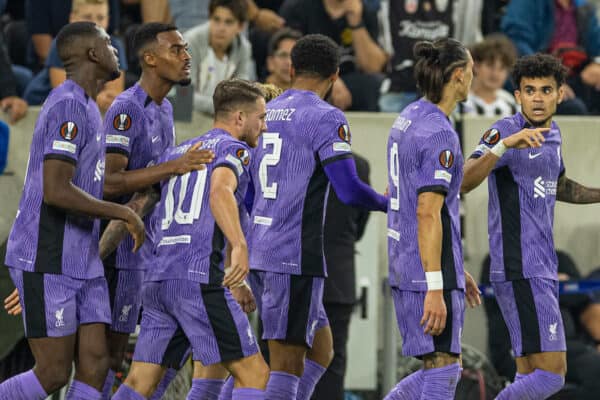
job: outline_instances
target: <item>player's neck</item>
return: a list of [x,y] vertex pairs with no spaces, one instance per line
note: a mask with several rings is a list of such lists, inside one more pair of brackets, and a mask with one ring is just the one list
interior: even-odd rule
[[449,116],[453,111],[456,107],[457,103],[457,100],[453,98],[448,97],[444,97],[437,103],[436,103],[431,102],[436,105],[446,116]]
[[95,71],[88,68],[83,67],[76,70],[66,70],[66,78],[74,82],[81,87],[82,87],[86,95],[93,99],[95,101],[98,94],[102,89],[106,81],[100,81],[93,78],[89,78],[95,76]]
[[330,83],[328,80],[322,80],[310,78],[300,77],[296,77],[292,84],[292,89],[311,91],[315,93],[323,100],[329,91]]
[[220,129],[225,131],[228,133],[233,137],[238,140],[241,140],[241,133],[235,126],[230,123],[226,121],[220,120],[215,120],[213,124],[213,129]]
[[139,84],[142,88],[155,103],[160,105],[167,94],[173,86],[172,82],[166,81],[153,74],[145,72],[142,73]]

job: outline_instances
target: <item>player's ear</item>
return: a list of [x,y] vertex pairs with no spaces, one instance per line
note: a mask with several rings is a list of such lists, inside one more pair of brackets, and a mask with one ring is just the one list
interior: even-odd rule
[[88,49],[87,54],[88,58],[92,61],[96,63],[100,62],[99,61],[99,58],[96,49],[93,47],[92,47]]
[[145,51],[142,55],[143,62],[150,66],[155,66],[156,64],[156,58],[153,53],[149,51]]
[[558,99],[557,103],[559,104],[563,101],[565,93],[565,91],[564,84],[558,88]]

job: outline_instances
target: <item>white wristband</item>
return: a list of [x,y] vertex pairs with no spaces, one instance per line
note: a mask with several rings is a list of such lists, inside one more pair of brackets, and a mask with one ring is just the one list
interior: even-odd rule
[[490,152],[500,158],[503,156],[503,155],[508,149],[504,143],[504,141],[502,140],[492,148],[491,147]]
[[427,289],[430,290],[442,290],[443,288],[443,277],[441,271],[436,271],[434,272],[425,272],[427,285]]

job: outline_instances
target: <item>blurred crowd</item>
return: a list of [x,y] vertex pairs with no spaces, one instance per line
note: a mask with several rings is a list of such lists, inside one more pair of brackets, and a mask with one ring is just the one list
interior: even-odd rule
[[237,77],[272,83],[284,89],[290,86],[290,52],[295,42],[304,34],[319,33],[327,35],[339,44],[342,55],[340,74],[328,100],[342,110],[400,112],[404,106],[419,96],[413,77],[413,46],[417,41],[453,37],[470,46],[475,63],[475,77],[470,98],[458,108],[460,113],[499,117],[513,113],[518,107],[512,94],[511,82],[507,79],[516,57],[537,52],[546,52],[558,57],[569,70],[564,99],[559,108],[559,114],[600,115],[600,31],[594,1],[580,0],[24,0],[0,0],[0,106],[13,122],[23,117],[29,105],[41,105],[50,91],[65,80],[65,72],[56,50],[53,39],[62,26],[70,22],[88,20],[106,28],[119,52],[121,77],[109,83],[98,97],[98,104],[104,112],[117,95],[137,81],[140,71],[135,55],[131,53],[131,38],[139,24],[156,21],[175,24],[184,35],[192,55],[193,106],[196,111],[212,114],[212,93],[219,80]]

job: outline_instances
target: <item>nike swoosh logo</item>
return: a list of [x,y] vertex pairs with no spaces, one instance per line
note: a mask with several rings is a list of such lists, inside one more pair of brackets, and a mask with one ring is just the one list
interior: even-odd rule
[[528,155],[529,159],[534,159],[541,155],[542,155],[541,151],[540,153],[533,154],[529,153]]
[[153,144],[154,143],[160,139],[158,136],[156,136],[151,138]]

